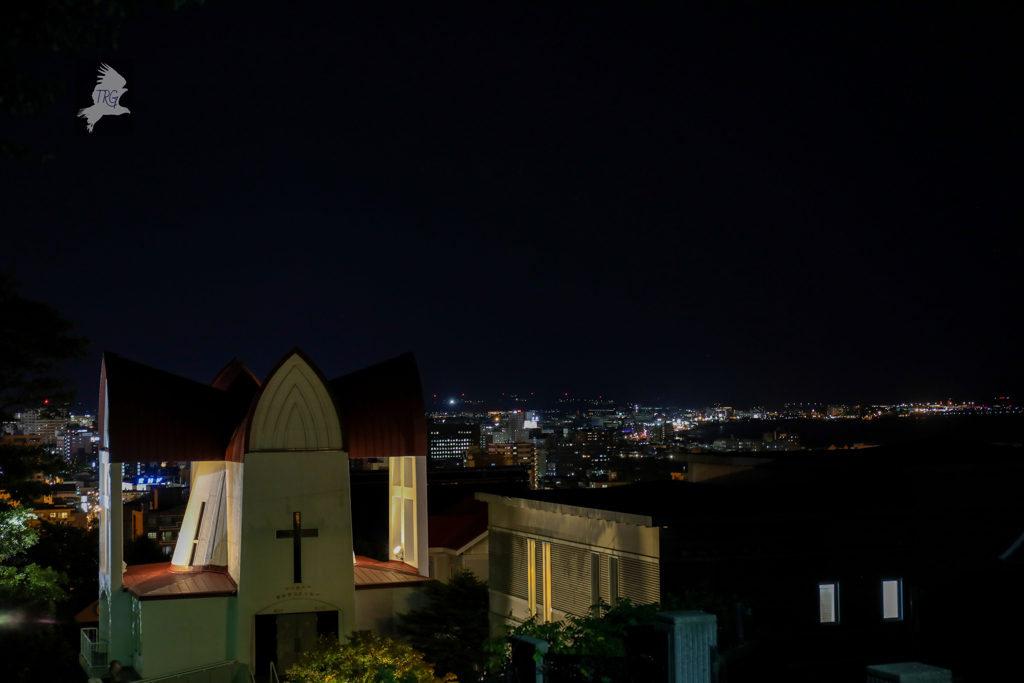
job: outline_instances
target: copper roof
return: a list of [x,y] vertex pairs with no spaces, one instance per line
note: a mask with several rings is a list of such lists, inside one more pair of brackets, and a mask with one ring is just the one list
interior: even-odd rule
[[427,455],[427,433],[424,403],[419,371],[413,354],[408,353],[330,381],[339,404],[344,442],[350,458],[380,458],[402,456]]
[[[101,375],[101,423],[107,418],[107,433],[110,443],[102,443],[100,448],[109,448],[111,462],[146,462],[223,460],[226,448],[235,428],[246,414],[258,385],[244,373],[237,374],[225,389],[215,388],[122,358],[112,353],[104,353]],[[106,417],[103,402],[104,388],[108,395],[110,415]]]
[[123,583],[126,589],[141,600],[173,599],[207,597],[222,597],[236,594],[237,587],[233,579],[226,573],[209,572],[178,573],[171,571],[171,562],[129,566],[123,575]]
[[74,617],[74,621],[81,623],[95,623],[99,621],[99,600],[96,600],[82,610]]
[[[259,397],[260,385],[249,370],[235,359],[220,371],[209,386],[105,352],[101,371],[100,424],[106,424],[109,441],[100,447],[109,449],[111,462],[134,462],[243,460],[252,410]],[[337,402],[345,448],[352,458],[387,457],[427,454],[426,419],[418,368],[411,352],[327,382]],[[104,391],[109,395],[109,417],[103,403]],[[302,354],[315,370],[316,365]],[[285,357],[297,352],[294,348]]]
[[363,556],[356,556],[356,564],[354,568],[355,584],[355,590],[405,587],[417,585],[434,580],[420,575],[414,567],[403,562],[397,561],[382,562]]

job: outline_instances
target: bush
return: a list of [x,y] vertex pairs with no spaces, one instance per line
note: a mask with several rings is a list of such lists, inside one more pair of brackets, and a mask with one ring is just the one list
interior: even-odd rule
[[399,616],[397,632],[410,645],[419,651],[440,670],[452,672],[464,683],[477,680],[486,660],[484,644],[489,634],[487,583],[478,580],[470,571],[455,574],[448,583],[429,582],[422,587],[427,603],[424,607]]
[[636,604],[623,597],[614,608],[603,602],[595,606],[594,614],[582,617],[571,617],[563,621],[540,624],[535,616],[516,626],[505,625],[506,636],[489,639],[486,645],[489,666],[495,670],[505,669],[510,660],[509,636],[526,635],[546,641],[552,654],[594,657],[623,657],[636,654],[630,650],[638,644],[632,636],[640,629],[653,626],[655,614],[662,611],[689,610],[702,610],[717,616],[719,651],[733,646],[735,621],[732,608],[739,597],[719,594],[708,584],[701,584],[678,595],[669,595],[664,603]]
[[347,643],[342,644],[332,638],[321,638],[318,649],[304,657],[302,662],[287,671],[288,680],[300,683],[453,683],[458,679],[452,674],[435,677],[432,664],[425,662],[421,653],[408,646],[388,638],[379,638],[369,630],[351,632]]

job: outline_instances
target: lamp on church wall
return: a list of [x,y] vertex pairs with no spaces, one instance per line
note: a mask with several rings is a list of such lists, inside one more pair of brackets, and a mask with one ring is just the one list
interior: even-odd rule
[[402,546],[398,545],[393,549],[393,553],[397,560],[404,561],[404,557],[402,554]]

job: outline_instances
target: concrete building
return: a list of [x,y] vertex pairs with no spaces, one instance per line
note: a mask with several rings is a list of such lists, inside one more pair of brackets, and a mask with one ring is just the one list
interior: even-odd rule
[[62,436],[67,421],[65,417],[43,417],[43,411],[37,409],[24,411],[16,414],[16,431],[28,435],[41,435],[45,446],[55,446],[58,441],[58,435]]
[[489,576],[488,557],[488,513],[486,504],[469,498],[441,514],[430,516],[428,520],[428,535],[430,546],[430,577],[445,583],[459,571],[472,571],[480,581],[487,581]]
[[466,452],[469,448],[478,446],[480,442],[480,426],[475,424],[466,424],[443,421],[434,421],[428,428],[428,467],[460,467],[464,466]]
[[541,473],[539,468],[537,448],[534,444],[527,442],[519,442],[517,443],[496,443],[488,444],[488,448],[486,453],[470,451],[467,455],[466,466],[475,468],[488,467],[504,467],[521,466],[526,468],[530,477],[530,489],[538,489],[538,477]]
[[[978,651],[1012,652],[1019,635],[1004,619],[1024,607],[1024,541],[1019,484],[1024,467],[1018,448],[937,441],[879,447],[867,451],[795,452],[768,458],[721,457],[705,483],[660,481],[613,488],[536,491],[513,496],[478,493],[477,499],[489,505],[490,608],[492,627],[537,616],[543,622],[585,615],[598,600],[612,605],[625,596],[635,603],[663,602],[695,591],[720,605],[718,655],[727,663],[749,655],[745,671],[773,680],[856,680],[871,662],[923,661],[962,673],[964,680],[997,680],[1007,661],[1004,656],[978,657]],[[876,477],[849,477],[852,457],[858,467],[875,465],[883,475]],[[754,632],[757,640],[745,649],[738,645]]]
[[32,447],[45,445],[44,441],[44,437],[38,434],[5,434],[0,437],[0,444]]

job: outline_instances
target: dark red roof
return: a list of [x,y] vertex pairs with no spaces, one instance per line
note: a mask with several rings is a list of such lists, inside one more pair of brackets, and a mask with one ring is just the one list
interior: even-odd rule
[[[261,385],[244,365],[235,359],[225,366],[209,386],[107,353],[103,357],[100,394],[100,424],[107,424],[110,443],[100,445],[110,449],[111,462],[209,461],[230,460],[242,462],[252,409]],[[336,396],[345,449],[355,458],[427,455],[426,419],[418,368],[411,352],[326,383]],[[103,402],[104,390],[109,398],[109,424]]]
[[141,600],[147,600],[229,596],[237,593],[237,587],[234,581],[228,574],[219,572],[198,572],[184,573],[172,571],[170,562],[129,566],[122,576],[124,587]]
[[480,501],[473,500],[459,504],[458,511],[452,510],[445,514],[428,516],[428,547],[433,548],[445,548],[458,551],[487,531],[488,523],[488,504]]
[[427,431],[422,389],[417,365],[413,354],[407,353],[395,358],[335,379],[330,382],[339,404],[344,442],[350,458],[381,458],[402,456],[427,455]]
[[103,390],[107,388],[110,414],[107,429],[110,443],[103,443],[100,447],[110,448],[111,462],[145,462],[222,460],[233,431],[246,414],[258,386],[247,371],[237,373],[230,381],[222,382],[226,389],[215,388],[122,358],[112,353],[105,353],[101,372],[100,421],[104,421]]
[[356,564],[354,568],[355,590],[362,590],[413,586],[434,580],[424,576],[421,576],[415,568],[403,562],[397,561],[383,562],[362,556],[356,556]]

